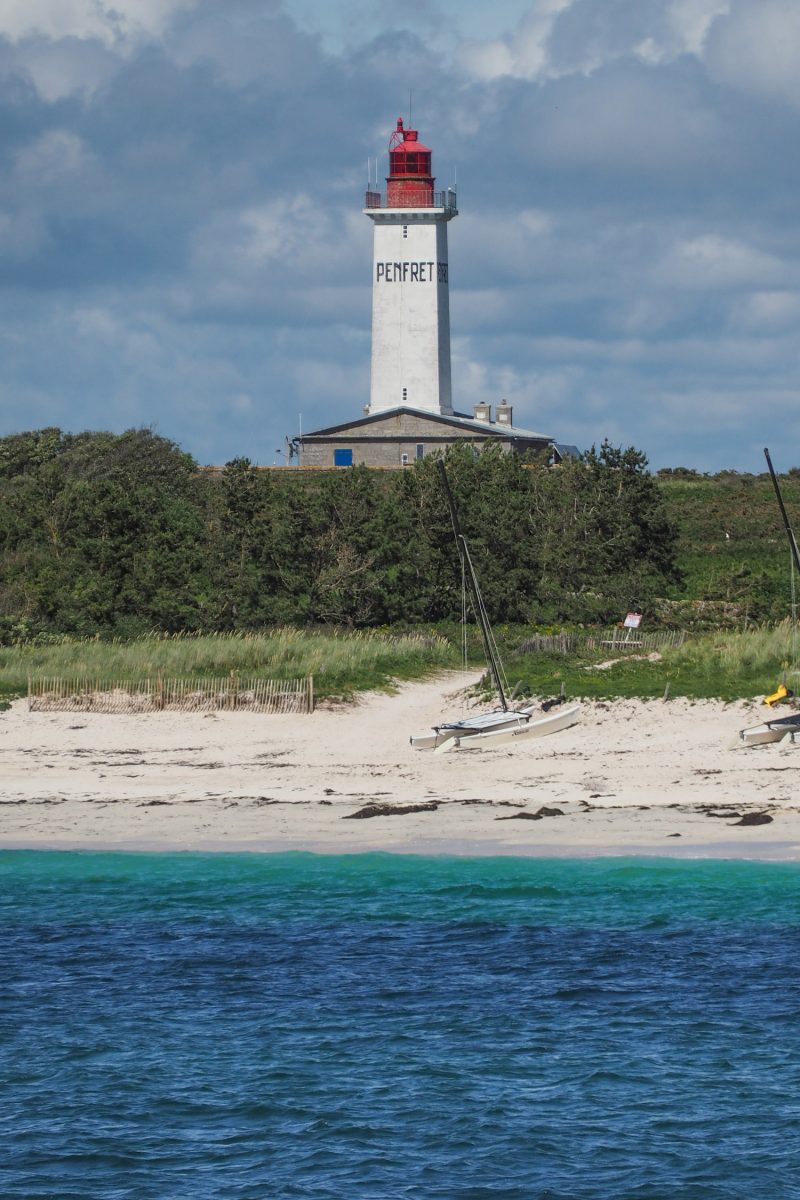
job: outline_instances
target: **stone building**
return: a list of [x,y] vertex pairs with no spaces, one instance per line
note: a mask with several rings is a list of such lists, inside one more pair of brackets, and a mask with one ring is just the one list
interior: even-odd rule
[[490,442],[498,442],[505,451],[549,450],[553,441],[549,436],[512,426],[512,407],[504,402],[497,406],[494,417],[488,404],[477,404],[472,417],[457,413],[441,414],[403,406],[378,412],[309,433],[298,439],[301,466],[328,468],[363,464],[378,468],[401,468],[437,450],[444,451],[451,445],[469,443],[478,449]]

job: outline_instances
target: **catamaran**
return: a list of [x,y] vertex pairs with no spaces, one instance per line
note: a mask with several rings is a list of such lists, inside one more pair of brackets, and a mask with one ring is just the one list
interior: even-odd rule
[[[543,708],[536,703],[510,707],[506,695],[507,685],[467,542],[462,531],[444,464],[440,459],[438,465],[449,510],[463,575],[469,589],[476,618],[480,629],[485,656],[498,701],[498,707],[491,711],[472,715],[434,726],[431,732],[412,736],[410,741],[413,748],[443,753],[464,749],[480,749],[551,734],[579,722],[581,709],[578,703],[562,705],[555,711],[546,711],[542,716]],[[556,701],[549,704],[551,709],[561,702]]]
[[[758,725],[741,730],[734,745],[753,746],[785,741],[794,742],[800,735],[800,712],[796,711],[789,716],[767,720]],[[763,449],[789,543],[791,556],[790,567],[792,574],[792,609],[793,637],[796,637],[796,612],[794,602],[794,576],[795,570],[800,576],[800,556],[796,539],[787,514],[779,484],[772,463],[768,448]],[[784,684],[769,701],[774,701],[790,694]]]

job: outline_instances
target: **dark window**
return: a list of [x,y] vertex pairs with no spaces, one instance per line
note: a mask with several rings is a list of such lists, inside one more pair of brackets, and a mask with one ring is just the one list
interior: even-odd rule
[[353,466],[353,451],[349,448],[341,448],[339,449],[334,449],[334,466]]
[[424,455],[424,444],[416,444],[416,459],[419,460],[423,459]]
[[430,175],[431,169],[431,153],[412,153],[392,152],[390,156],[390,173],[395,176],[412,175]]

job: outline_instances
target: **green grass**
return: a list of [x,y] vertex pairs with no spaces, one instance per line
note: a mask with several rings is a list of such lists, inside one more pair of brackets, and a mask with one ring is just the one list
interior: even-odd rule
[[73,678],[94,678],[116,683],[156,676],[159,671],[166,678],[200,678],[227,675],[233,670],[243,677],[286,679],[313,675],[317,697],[350,696],[358,690],[391,689],[394,681],[418,678],[459,665],[458,647],[437,634],[419,633],[308,631],[283,628],[264,632],[238,635],[170,636],[155,634],[127,641],[61,639],[47,644],[22,644],[0,649],[0,697],[26,693],[28,674]]
[[[669,515],[678,530],[677,559],[684,576],[684,584],[673,588],[668,599],[681,604],[678,613],[674,614],[681,628],[741,627],[744,622],[778,621],[788,614],[790,595],[790,565],[788,543],[769,475],[724,474],[693,479],[659,479],[659,487]],[[791,523],[800,529],[800,477],[785,475],[779,481]],[[700,601],[704,604],[694,607],[691,601]]]
[[[773,692],[785,673],[789,688],[800,694],[800,677],[793,674],[793,651],[791,627],[788,621],[777,626],[742,632],[721,632],[705,634],[687,640],[682,647],[663,650],[661,659],[653,662],[601,651],[584,652],[573,656],[551,655],[507,655],[504,660],[509,682],[522,680],[524,693],[545,696],[557,694],[563,681],[568,696],[590,698],[655,698],[663,696],[668,684],[670,697],[716,698],[728,701],[760,697]],[[618,660],[609,668],[599,671],[596,666],[612,657]]]
[[[445,635],[433,629],[416,633],[308,631],[285,628],[241,635],[177,636],[152,635],[128,641],[68,640],[0,648],[0,698],[25,694],[28,674],[99,679],[121,683],[158,674],[179,678],[221,676],[236,671],[240,676],[286,679],[314,674],[316,696],[351,698],[358,690],[391,690],[397,680],[419,679],[461,665],[460,632],[449,626]],[[800,677],[791,676],[794,654],[790,623],[744,632],[715,632],[690,638],[682,647],[667,649],[657,662],[623,656],[600,648],[567,655],[519,652],[531,629],[510,626],[497,630],[501,654],[510,684],[522,683],[521,694],[551,697],[560,692],[562,681],[569,697],[602,698],[661,698],[668,684],[671,697],[738,699],[760,697],[773,691],[785,672],[789,686],[800,694]],[[476,630],[469,629],[469,663],[478,671],[484,663]],[[599,671],[598,664],[612,656],[618,659],[613,666]]]

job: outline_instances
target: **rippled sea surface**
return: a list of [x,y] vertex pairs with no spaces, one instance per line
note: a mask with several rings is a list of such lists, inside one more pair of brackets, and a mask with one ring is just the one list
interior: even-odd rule
[[0,1196],[34,1198],[393,1198],[769,1198],[800,1197],[800,866],[653,860],[432,859],[390,856],[80,854],[7,852],[0,855]]

